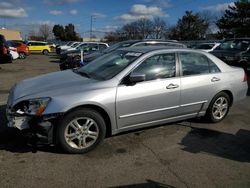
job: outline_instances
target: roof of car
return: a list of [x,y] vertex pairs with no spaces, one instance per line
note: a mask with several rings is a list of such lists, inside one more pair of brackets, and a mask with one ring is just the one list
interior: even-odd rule
[[118,49],[121,50],[129,51],[133,52],[146,53],[147,53],[151,51],[162,50],[166,49],[169,50],[175,50],[186,49],[184,48],[173,47],[161,46],[141,46],[139,47],[129,47]]

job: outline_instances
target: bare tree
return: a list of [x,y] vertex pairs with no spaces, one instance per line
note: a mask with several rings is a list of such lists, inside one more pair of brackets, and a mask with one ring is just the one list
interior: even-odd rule
[[43,38],[45,41],[49,38],[50,35],[51,37],[52,30],[51,32],[51,27],[47,24],[41,24],[39,27],[39,33]]
[[153,22],[153,30],[152,37],[156,39],[160,39],[165,37],[164,36],[167,31],[167,25],[165,21],[158,17],[154,19]]
[[216,26],[216,22],[218,19],[218,15],[214,14],[210,11],[203,10],[205,11],[202,11],[198,13],[199,17],[203,19],[208,25],[207,34],[214,33],[215,33],[216,30],[217,32],[218,27]]
[[153,24],[151,20],[145,18],[141,18],[143,19],[138,19],[140,20],[136,21],[136,23],[138,30],[138,34],[140,39],[144,39],[148,38],[151,33],[152,33],[153,29]]

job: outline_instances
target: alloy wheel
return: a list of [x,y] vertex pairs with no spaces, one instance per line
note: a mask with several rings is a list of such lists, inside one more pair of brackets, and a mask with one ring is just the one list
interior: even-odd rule
[[73,148],[78,149],[82,149],[87,148],[91,146],[95,143],[98,138],[99,134],[99,129],[96,122],[92,119],[88,117],[79,117],[81,118],[76,118],[71,121],[66,127],[64,134],[65,141],[66,141],[68,145],[69,145]]

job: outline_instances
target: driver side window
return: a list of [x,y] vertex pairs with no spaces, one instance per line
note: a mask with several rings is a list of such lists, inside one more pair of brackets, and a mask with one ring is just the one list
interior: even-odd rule
[[175,54],[173,53],[167,53],[165,54],[161,54],[152,56],[147,59],[143,62],[136,68],[132,71],[134,72],[132,73],[145,74],[145,81],[153,80],[157,79],[161,79],[175,77],[176,75],[176,65]]

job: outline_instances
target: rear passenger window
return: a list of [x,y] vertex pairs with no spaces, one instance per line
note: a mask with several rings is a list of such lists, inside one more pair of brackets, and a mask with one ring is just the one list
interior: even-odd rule
[[180,60],[182,65],[182,70],[183,76],[194,75],[211,73],[220,72],[219,68],[210,60],[205,56],[201,54],[195,53],[185,52],[187,53],[179,53]]

